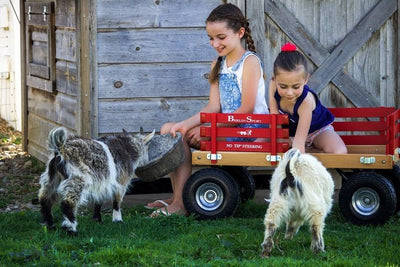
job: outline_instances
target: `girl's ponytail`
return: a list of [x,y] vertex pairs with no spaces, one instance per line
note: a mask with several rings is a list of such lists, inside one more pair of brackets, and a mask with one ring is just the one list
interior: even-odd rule
[[221,68],[222,57],[218,57],[217,61],[211,71],[209,78],[209,83],[212,84],[218,81],[220,68]]

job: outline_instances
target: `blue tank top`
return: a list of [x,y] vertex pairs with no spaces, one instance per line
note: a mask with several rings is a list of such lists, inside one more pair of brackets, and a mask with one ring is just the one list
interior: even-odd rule
[[276,90],[274,97],[278,104],[278,108],[280,112],[289,116],[289,136],[295,136],[295,134],[299,120],[298,109],[301,104],[304,100],[308,93],[308,92],[312,93],[314,97],[316,102],[316,106],[312,113],[312,118],[309,133],[311,133],[324,127],[330,124],[334,121],[334,117],[332,113],[325,107],[321,103],[318,98],[317,94],[306,85],[305,84],[303,92],[300,97],[296,101],[294,106],[293,115],[287,112],[282,110],[280,106],[280,102],[281,98]]

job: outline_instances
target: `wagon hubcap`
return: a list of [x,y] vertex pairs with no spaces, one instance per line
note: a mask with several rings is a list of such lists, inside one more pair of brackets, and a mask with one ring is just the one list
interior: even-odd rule
[[380,199],[378,193],[374,190],[370,188],[365,188],[365,187],[359,189],[355,191],[352,197],[352,205],[355,211],[360,214],[366,216],[372,215],[373,214],[378,210],[380,203]]
[[219,207],[220,207],[223,202],[223,192],[221,188],[217,185],[213,183],[204,183],[197,189],[196,194],[196,201],[199,206],[203,209],[209,211],[215,210]]

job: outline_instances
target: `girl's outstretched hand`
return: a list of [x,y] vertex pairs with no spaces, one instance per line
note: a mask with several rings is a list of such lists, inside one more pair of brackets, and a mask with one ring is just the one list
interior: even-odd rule
[[175,137],[176,136],[176,132],[180,132],[182,136],[182,138],[185,136],[188,130],[183,122],[169,122],[171,123],[167,123],[162,126],[160,132],[161,134],[170,133]]

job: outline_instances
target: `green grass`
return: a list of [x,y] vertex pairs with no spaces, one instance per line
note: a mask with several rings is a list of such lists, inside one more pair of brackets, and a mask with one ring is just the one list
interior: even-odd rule
[[310,250],[310,236],[307,227],[302,227],[293,240],[284,240],[283,228],[278,231],[275,237],[276,246],[272,252],[272,257],[268,259],[260,259],[261,245],[264,233],[263,218],[267,206],[249,202],[241,206],[233,218],[213,221],[198,221],[191,217],[182,217],[176,216],[153,219],[146,218],[149,211],[137,206],[123,210],[124,223],[116,224],[111,222],[111,216],[109,212],[104,215],[102,224],[92,222],[89,214],[78,216],[78,236],[69,236],[60,228],[61,216],[58,206],[54,211],[56,220],[56,230],[48,230],[39,224],[40,218],[39,212],[0,213],[0,266],[6,266],[142,266],[398,266],[400,259],[399,247],[400,241],[400,218],[396,214],[385,226],[373,227],[361,227],[352,225],[344,220],[336,206],[328,217],[324,234],[327,253],[315,254]]

